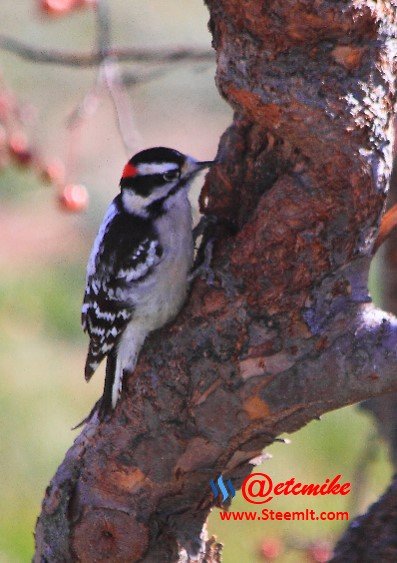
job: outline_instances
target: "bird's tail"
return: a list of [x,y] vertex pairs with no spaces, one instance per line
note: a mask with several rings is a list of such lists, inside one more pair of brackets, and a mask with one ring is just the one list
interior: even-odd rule
[[[87,417],[72,429],[78,428],[90,420],[96,413],[100,421],[104,420],[109,416],[116,405],[121,393],[123,384],[124,372],[133,372],[136,365],[139,353],[147,334],[146,330],[139,331],[135,330],[133,337],[127,333],[127,337],[122,339],[119,345],[114,347],[107,357],[106,372],[103,395],[96,403]],[[90,378],[92,374],[91,371],[97,367],[98,358],[94,358],[95,351],[93,351],[86,365],[86,379]]]
[[86,423],[90,421],[94,414],[97,414],[99,420],[102,421],[109,415],[114,407],[112,403],[113,389],[116,375],[117,363],[117,356],[116,351],[112,351],[107,358],[104,388],[102,396],[95,404],[88,415],[78,424],[71,429],[74,430],[82,426]]
[[105,419],[111,412],[115,405],[112,399],[117,367],[117,354],[115,349],[107,356],[106,371],[105,380],[103,394],[100,400],[100,403],[98,409],[98,417],[101,421]]
[[87,382],[89,381],[103,359],[105,355],[100,348],[91,341],[89,347],[86,360],[85,369],[85,378]]

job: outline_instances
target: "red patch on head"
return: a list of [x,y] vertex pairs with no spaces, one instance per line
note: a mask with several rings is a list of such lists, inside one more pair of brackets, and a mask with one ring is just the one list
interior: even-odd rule
[[127,163],[123,169],[122,178],[127,178],[134,177],[136,174],[137,176],[138,171],[136,167],[129,163]]

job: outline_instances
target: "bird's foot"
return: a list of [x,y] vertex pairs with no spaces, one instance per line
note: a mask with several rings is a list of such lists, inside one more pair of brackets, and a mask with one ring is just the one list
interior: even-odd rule
[[200,277],[206,281],[208,285],[213,286],[215,285],[215,275],[214,271],[211,266],[211,264],[213,253],[214,239],[209,239],[206,242],[201,256],[202,260],[198,265],[196,260],[191,272],[189,276],[189,282],[191,282],[198,277]]

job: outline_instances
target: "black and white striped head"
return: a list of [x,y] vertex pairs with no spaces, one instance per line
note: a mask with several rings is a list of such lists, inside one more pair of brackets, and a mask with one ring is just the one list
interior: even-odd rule
[[182,190],[187,191],[194,176],[201,170],[212,165],[213,161],[198,162],[193,158],[173,149],[162,147],[156,147],[141,151],[132,157],[124,168],[120,183],[123,205],[126,211],[147,217],[151,209],[165,209],[170,207],[176,199],[175,196]]

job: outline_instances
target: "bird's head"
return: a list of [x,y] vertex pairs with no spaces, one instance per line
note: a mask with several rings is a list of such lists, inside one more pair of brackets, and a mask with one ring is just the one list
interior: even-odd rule
[[189,156],[183,154],[176,150],[163,147],[156,147],[141,151],[132,157],[125,166],[120,182],[122,202],[126,211],[147,217],[151,208],[166,208],[172,205],[181,190],[186,192],[192,180],[199,171],[212,165],[214,161],[206,161],[200,162]]

